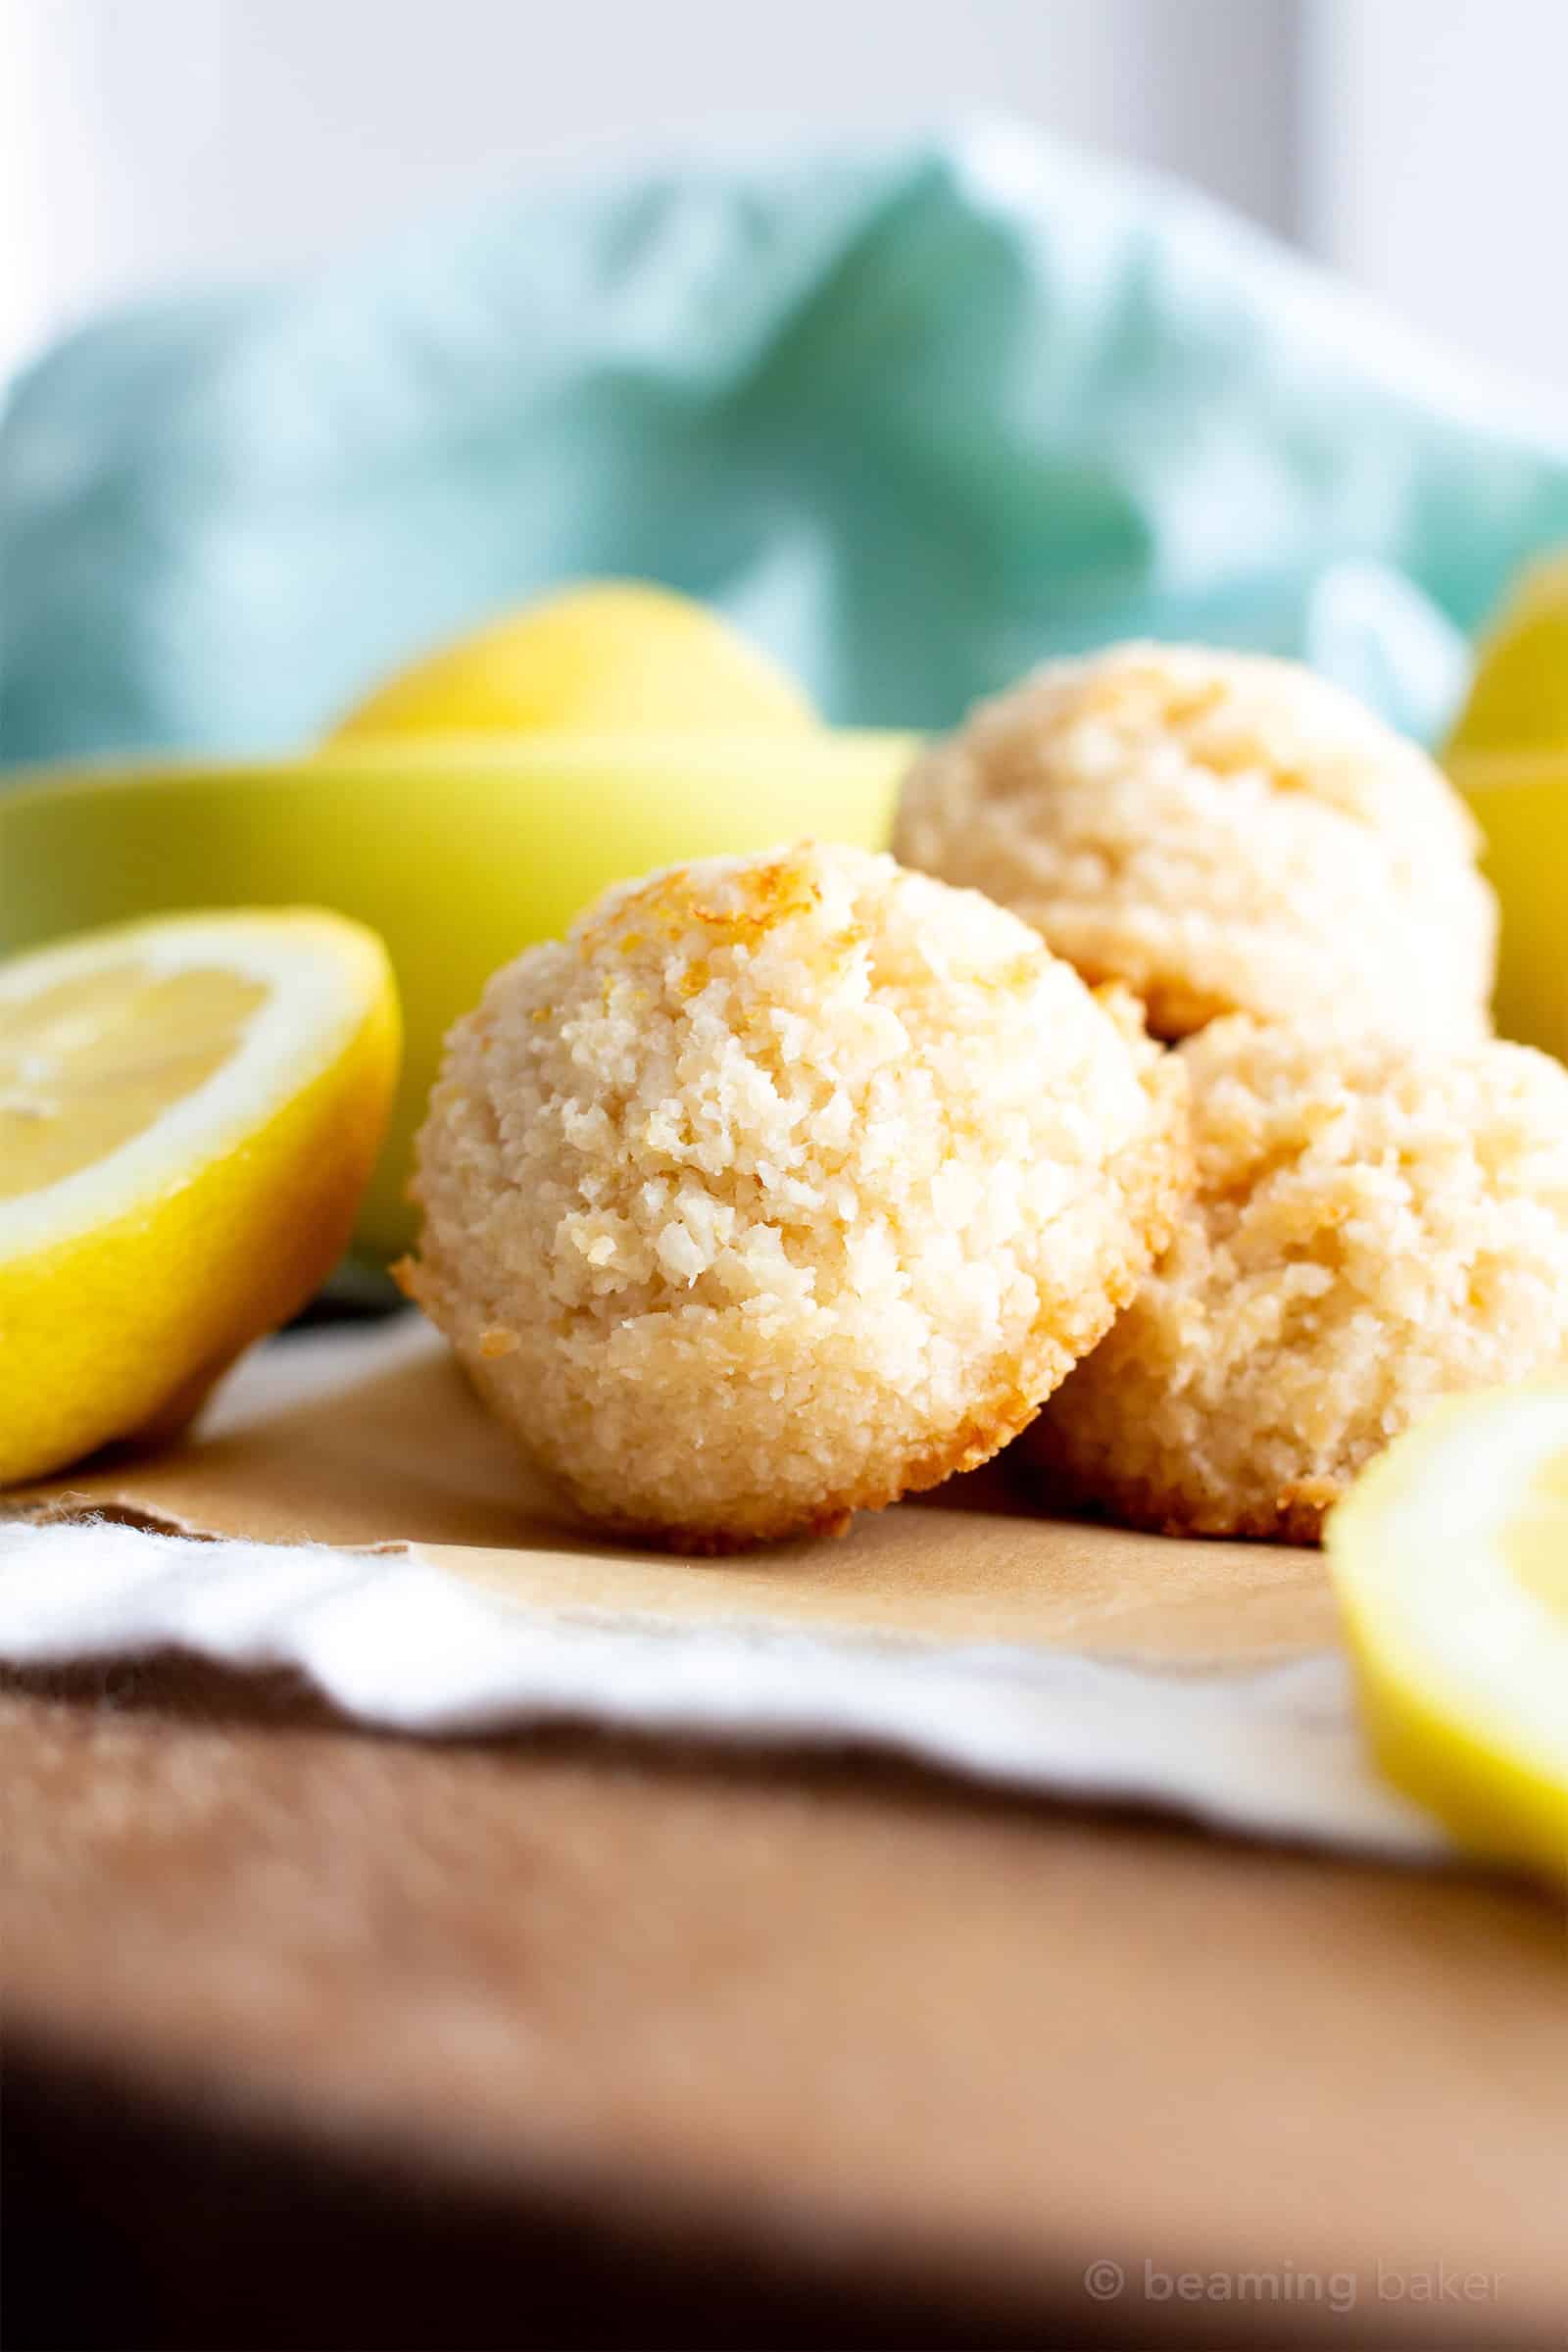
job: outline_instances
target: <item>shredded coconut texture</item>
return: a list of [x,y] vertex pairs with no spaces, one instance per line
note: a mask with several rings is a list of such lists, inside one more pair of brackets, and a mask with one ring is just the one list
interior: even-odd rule
[[1148,1039],[1126,995],[1098,998],[1012,914],[858,850],[806,847],[675,868],[603,899],[562,943],[531,950],[500,972],[453,1034],[418,1147],[421,1254],[403,1279],[452,1340],[481,1395],[580,1513],[614,1530],[702,1551],[843,1528],[854,1508],[877,1506],[985,1459],[1017,1432],[1131,1296],[1167,1235],[1191,1175],[1183,1070]]
[[1190,1074],[1199,1187],[1170,1248],[1127,1313],[1053,1400],[1027,1443],[1077,1496],[1102,1502],[1124,1521],[1172,1532],[1317,1541],[1323,1516],[1356,1471],[1443,1396],[1568,1370],[1568,1070],[1542,1053],[1498,1041],[1444,1052],[1374,1040],[1322,1042],[1238,1017],[1212,1026],[1178,1052]]
[[928,751],[905,781],[894,848],[904,862],[983,892],[1016,911],[1091,982],[1120,978],[1143,1000],[1154,1034],[1177,1039],[1226,1012],[1342,1024],[1435,1040],[1488,1035],[1496,927],[1494,895],[1475,867],[1480,835],[1465,806],[1428,757],[1343,691],[1297,663],[1205,649],[1137,644],[1045,666],[1012,691],[981,705],[956,733]]

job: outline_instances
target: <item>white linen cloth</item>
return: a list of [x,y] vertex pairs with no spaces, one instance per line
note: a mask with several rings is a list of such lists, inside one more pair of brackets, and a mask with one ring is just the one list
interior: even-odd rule
[[[885,1749],[996,1784],[1071,1798],[1155,1804],[1228,1830],[1426,1861],[1450,1851],[1441,1832],[1375,1778],[1363,1755],[1347,1664],[1330,1652],[1257,1670],[1152,1669],[1038,1645],[947,1643],[722,1618],[701,1622],[618,1611],[522,1606],[458,1577],[415,1548],[386,1552],[188,1540],[101,1521],[62,1526],[0,1521],[0,1662],[31,1667],[178,1648],[234,1669],[294,1668],[349,1718],[398,1733],[451,1737],[562,1719],[737,1742]],[[217,1426],[229,1429],[387,1363],[387,1341],[331,1335],[287,1341],[257,1352],[220,1400]]]

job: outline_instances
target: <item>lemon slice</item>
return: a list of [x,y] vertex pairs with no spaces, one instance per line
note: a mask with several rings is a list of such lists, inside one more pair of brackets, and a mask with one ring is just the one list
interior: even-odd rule
[[1369,1467],[1329,1521],[1325,1543],[1357,1672],[1373,1750],[1391,1781],[1441,1818],[1463,1844],[1483,1854],[1530,1862],[1568,1878],[1568,1384],[1473,1395],[1443,1405]]
[[398,1018],[389,963],[375,935],[329,913],[259,911],[173,917],[94,932],[0,964],[0,1486],[44,1476],[113,1439],[172,1431],[192,1414],[218,1376],[251,1341],[286,1318],[308,1298],[343,1250],[384,1132],[398,1065]]
[[806,733],[817,724],[808,702],[785,671],[713,611],[676,592],[639,581],[590,582],[505,616],[412,663],[375,690],[331,730],[331,744],[418,736],[586,729],[597,734],[666,729]]

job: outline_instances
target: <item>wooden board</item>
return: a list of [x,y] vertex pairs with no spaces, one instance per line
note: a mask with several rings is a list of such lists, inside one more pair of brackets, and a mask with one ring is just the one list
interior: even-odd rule
[[[68,2176],[91,2260],[52,2254],[28,2300],[68,2314],[87,2276],[111,2279],[162,2343],[956,2342],[1555,2344],[1568,2325],[1562,2260],[1568,2111],[1568,1946],[1561,1910],[1530,1889],[1462,1873],[1409,1873],[1228,1842],[1143,1818],[989,1797],[908,1769],[777,1757],[749,1763],[575,1734],[433,1747],[349,1731],[301,1692],[157,1664],[19,1685],[0,1708],[6,1895],[5,2015],[31,2166]],[[1277,1655],[1323,1641],[1333,1618],[1313,1555],[1236,1546],[1145,1546],[1093,1530],[1042,1528],[997,1484],[862,1528],[849,1543],[729,1568],[653,1563],[549,1531],[550,1549],[609,1599],[652,1574],[674,1608],[699,1605],[716,1576],[767,1610],[829,1609],[871,1623],[902,1573],[910,1624],[940,1635],[977,1607],[989,1632],[1182,1655]],[[343,1413],[270,1424],[158,1461],[98,1467],[74,1492],[192,1524],[360,1541],[399,1535],[508,1547],[519,1529],[514,1470],[444,1369],[415,1363]],[[347,2214],[313,2281],[291,2266],[323,2215]]]

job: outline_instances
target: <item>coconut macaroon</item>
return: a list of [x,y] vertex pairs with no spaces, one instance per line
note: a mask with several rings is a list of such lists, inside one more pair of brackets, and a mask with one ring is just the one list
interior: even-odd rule
[[1092,982],[1120,978],[1143,999],[1153,1033],[1175,1039],[1231,1010],[1300,1021],[1325,1018],[1415,1037],[1473,1038],[1487,1034],[1496,928],[1494,895],[1475,867],[1480,834],[1463,803],[1425,754],[1343,691],[1295,662],[1199,648],[1134,644],[1045,666],[1010,692],[987,703],[918,761],[903,787],[894,849],[904,862],[984,892],[1020,914]]
[[1130,1298],[1168,1232],[1189,1177],[1184,1071],[1145,1037],[1128,999],[1101,1001],[1016,918],[981,898],[901,870],[889,857],[810,846],[680,867],[606,896],[562,942],[530,950],[492,978],[478,1008],[456,1025],[416,1153],[424,1235],[404,1282],[449,1336],[483,1397],[580,1513],[610,1529],[703,1551],[843,1528],[851,1515],[981,1462],[1013,1436]]
[[1134,1524],[1176,1533],[1317,1540],[1324,1514],[1358,1469],[1445,1395],[1568,1370],[1568,1069],[1535,1050],[1495,1041],[1443,1051],[1369,1038],[1322,1041],[1238,1017],[1213,1025],[1177,1052],[1190,1074],[1198,1187],[1166,1253],[1127,1313],[1047,1407],[1028,1446],[1071,1491]]

